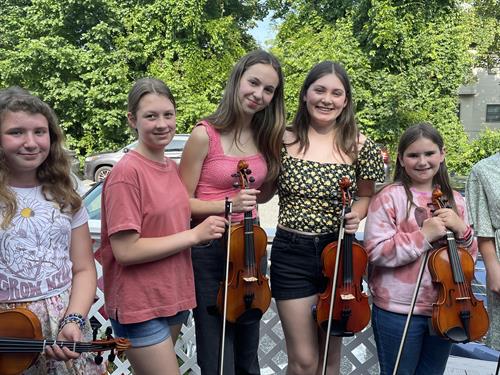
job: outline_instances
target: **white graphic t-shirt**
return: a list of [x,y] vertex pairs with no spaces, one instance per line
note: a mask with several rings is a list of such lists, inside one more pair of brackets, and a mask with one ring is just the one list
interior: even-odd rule
[[0,302],[15,302],[34,301],[57,295],[69,288],[71,284],[72,274],[72,264],[70,257],[71,230],[88,222],[88,216],[84,207],[74,214],[63,212],[58,207],[57,203],[46,200],[43,195],[41,185],[33,188],[19,188],[11,187],[17,197],[17,212],[7,230],[0,229]]

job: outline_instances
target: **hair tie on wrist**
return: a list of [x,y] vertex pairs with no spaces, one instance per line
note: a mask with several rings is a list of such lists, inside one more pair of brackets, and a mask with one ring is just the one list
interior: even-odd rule
[[59,326],[59,330],[63,330],[61,329],[66,325],[70,323],[74,323],[78,325],[81,331],[82,330],[83,330],[85,326],[85,318],[80,314],[74,313],[73,313],[66,315],[60,322]]

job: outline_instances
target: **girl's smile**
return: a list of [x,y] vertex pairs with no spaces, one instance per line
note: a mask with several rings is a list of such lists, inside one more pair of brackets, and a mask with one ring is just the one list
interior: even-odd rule
[[433,179],[438,172],[441,164],[444,160],[444,151],[441,151],[437,145],[429,139],[425,138],[420,138],[407,147],[402,156],[399,156],[399,160],[401,165],[405,170],[412,182],[412,186],[421,191],[431,191]]
[[164,160],[164,149],[171,141],[175,135],[176,121],[176,113],[174,105],[166,96],[154,94],[147,94],[141,98],[138,110],[134,117],[129,112],[129,122],[132,127],[136,129],[138,134],[139,144],[137,151],[155,160],[160,161]]
[[247,115],[252,116],[256,113],[262,110],[270,104],[273,98],[276,89],[279,83],[279,77],[272,65],[259,63],[251,66],[244,72],[240,80],[238,96],[243,112]]
[[28,185],[37,183],[36,174],[37,169],[45,160],[49,154],[50,148],[50,139],[48,123],[47,119],[41,114],[33,114],[21,111],[17,112],[12,112],[8,111],[4,116],[1,126],[1,134],[0,142],[4,155],[9,166],[9,170],[11,177],[11,184],[15,185],[27,183]]
[[335,74],[331,73],[318,79],[310,85],[304,98],[311,120],[311,124],[322,125],[320,126],[335,124],[336,120],[340,115],[347,104],[345,88],[339,78]]

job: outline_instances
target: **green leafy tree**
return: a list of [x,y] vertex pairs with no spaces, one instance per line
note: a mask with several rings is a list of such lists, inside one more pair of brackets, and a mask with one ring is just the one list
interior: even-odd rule
[[95,151],[115,148],[124,144],[132,137],[126,125],[126,98],[128,90],[135,79],[146,76],[156,76],[166,81],[172,88],[179,105],[178,132],[188,132],[196,120],[212,111],[219,100],[228,71],[237,59],[248,50],[257,46],[247,32],[256,20],[264,16],[266,9],[259,1],[209,0],[34,0],[30,1],[2,0],[0,6],[0,87],[18,85],[30,90],[51,104],[55,109],[66,132],[68,146],[76,149],[81,156]]
[[477,23],[477,16],[473,10],[451,0],[416,2],[389,0],[332,1],[311,1],[270,1],[269,3],[284,20],[272,49],[279,55],[285,67],[287,82],[287,108],[293,112],[297,106],[295,97],[306,73],[312,65],[323,59],[337,60],[346,67],[351,77],[357,109],[357,118],[363,132],[375,140],[388,145],[394,153],[400,134],[411,124],[422,121],[430,121],[439,129],[445,138],[450,169],[457,171],[461,169],[461,158],[469,147],[466,136],[457,116],[458,87],[470,77],[474,59],[469,50],[476,37],[471,25]]

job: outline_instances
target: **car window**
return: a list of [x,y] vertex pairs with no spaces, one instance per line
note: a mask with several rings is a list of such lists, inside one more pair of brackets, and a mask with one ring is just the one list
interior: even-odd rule
[[84,196],[83,201],[84,205],[87,210],[90,220],[101,220],[101,201],[102,183],[99,183],[91,190]]
[[182,151],[184,147],[187,140],[188,139],[178,139],[174,138],[166,147],[166,151]]

